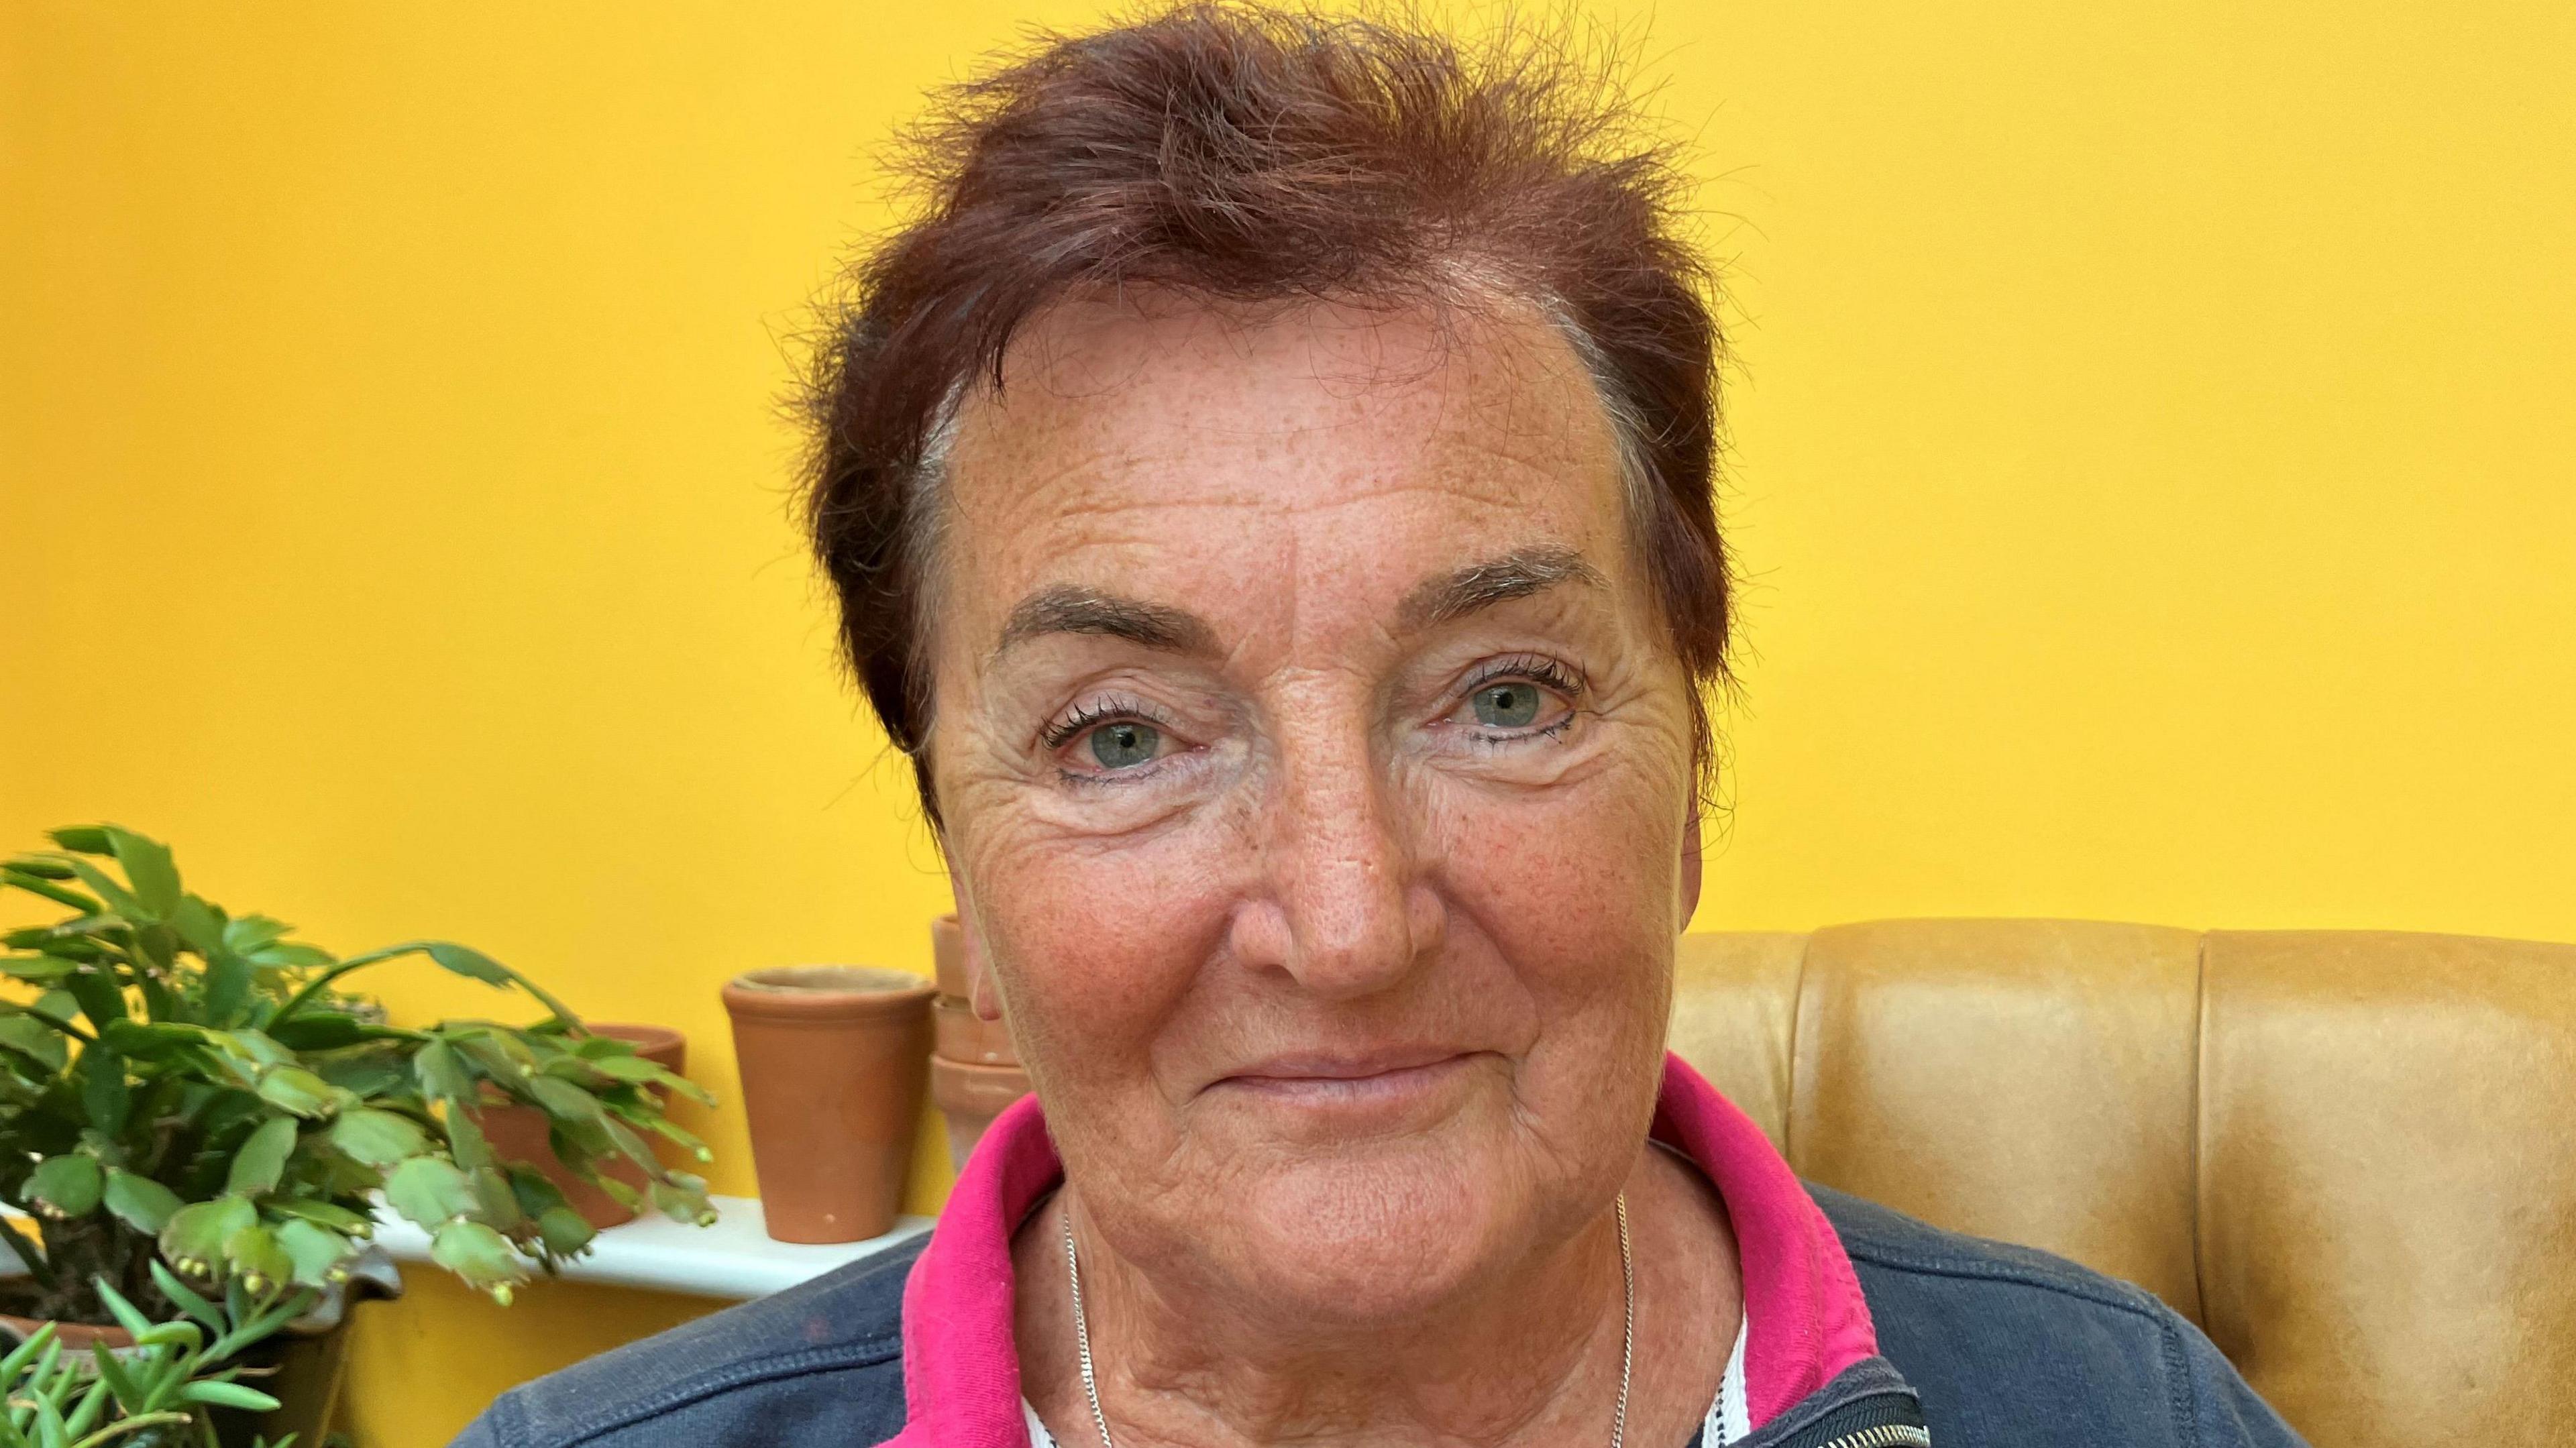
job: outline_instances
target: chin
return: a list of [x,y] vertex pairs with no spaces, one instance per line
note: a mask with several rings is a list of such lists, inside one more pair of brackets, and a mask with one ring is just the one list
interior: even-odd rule
[[1401,1322],[1473,1293],[1494,1268],[1532,1247],[1540,1228],[1510,1185],[1527,1182],[1527,1176],[1490,1163],[1481,1171],[1440,1150],[1386,1143],[1376,1148],[1288,1164],[1241,1184],[1241,1199],[1228,1210],[1235,1249],[1224,1254],[1240,1291],[1294,1320],[1367,1326]]

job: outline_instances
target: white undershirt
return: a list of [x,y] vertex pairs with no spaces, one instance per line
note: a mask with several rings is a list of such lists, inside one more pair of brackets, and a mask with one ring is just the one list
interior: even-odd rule
[[[1725,1448],[1751,1435],[1745,1378],[1745,1357],[1748,1324],[1740,1320],[1718,1394],[1707,1412],[1699,1442],[1712,1448]],[[1032,1406],[1023,1397],[1023,1410],[1032,1448],[1059,1448]]]

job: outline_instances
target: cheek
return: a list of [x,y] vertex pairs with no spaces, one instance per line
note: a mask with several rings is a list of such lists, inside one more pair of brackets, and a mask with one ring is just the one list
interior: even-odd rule
[[1171,830],[1151,840],[1086,841],[1036,835],[1023,839],[996,839],[961,862],[970,873],[974,905],[1016,1040],[1034,1080],[1056,1100],[1148,1086],[1153,1040],[1223,941],[1233,892],[1213,865],[1222,855],[1196,830]]
[[1640,1019],[1659,1027],[1675,920],[1675,865],[1683,826],[1673,784],[1635,770],[1608,771],[1573,788],[1513,793],[1456,790],[1438,804],[1437,871],[1451,909],[1487,939],[1541,1005],[1552,1032],[1579,1034],[1597,1042],[1605,1034],[1637,1031]]

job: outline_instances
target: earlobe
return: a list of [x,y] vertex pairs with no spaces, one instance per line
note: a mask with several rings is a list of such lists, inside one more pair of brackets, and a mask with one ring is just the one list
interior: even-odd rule
[[1679,878],[1677,930],[1686,929],[1695,912],[1701,895],[1703,878],[1702,833],[1702,817],[1700,804],[1695,798],[1690,806],[1682,841]]

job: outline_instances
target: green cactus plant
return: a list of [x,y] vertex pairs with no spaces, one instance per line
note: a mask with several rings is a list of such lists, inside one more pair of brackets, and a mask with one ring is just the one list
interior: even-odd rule
[[[310,1290],[285,1288],[255,1301],[237,1284],[221,1303],[209,1301],[156,1265],[153,1275],[180,1311],[169,1321],[154,1322],[102,1279],[92,1285],[105,1306],[134,1339],[132,1347],[116,1350],[94,1344],[87,1352],[65,1351],[56,1323],[45,1322],[0,1360],[0,1385],[6,1385],[6,1413],[0,1413],[0,1448],[205,1448],[220,1441],[210,1410],[222,1408],[260,1412],[278,1407],[276,1398],[239,1380],[245,1374],[239,1355],[272,1335],[311,1303]],[[273,1443],[261,1438],[254,1448],[292,1448],[293,1433]]]
[[[532,1260],[547,1272],[587,1249],[593,1231],[537,1169],[498,1159],[473,1120],[478,1107],[505,1099],[545,1111],[557,1157],[615,1199],[692,1222],[713,1220],[700,1178],[663,1167],[648,1144],[658,1134],[705,1161],[705,1147],[666,1118],[652,1087],[706,1101],[706,1093],[615,1040],[585,1033],[570,1008],[517,972],[461,944],[415,941],[342,959],[290,938],[291,927],[259,915],[234,916],[184,888],[169,849],[129,830],[102,825],[52,831],[53,848],[0,861],[0,885],[72,910],[63,920],[0,933],[0,1202],[42,1219],[40,1234],[0,1219],[0,1235],[28,1267],[26,1277],[0,1280],[0,1312],[99,1323],[112,1314],[100,1280],[162,1321],[182,1315],[154,1271],[156,1257],[182,1282],[219,1296],[237,1283],[256,1299],[288,1287],[328,1287],[370,1233],[375,1195],[432,1234],[433,1260],[504,1303]],[[475,1020],[402,1028],[341,984],[353,971],[409,956],[534,999],[550,1013],[532,1028]],[[644,1171],[642,1194],[600,1170],[622,1158]]]

